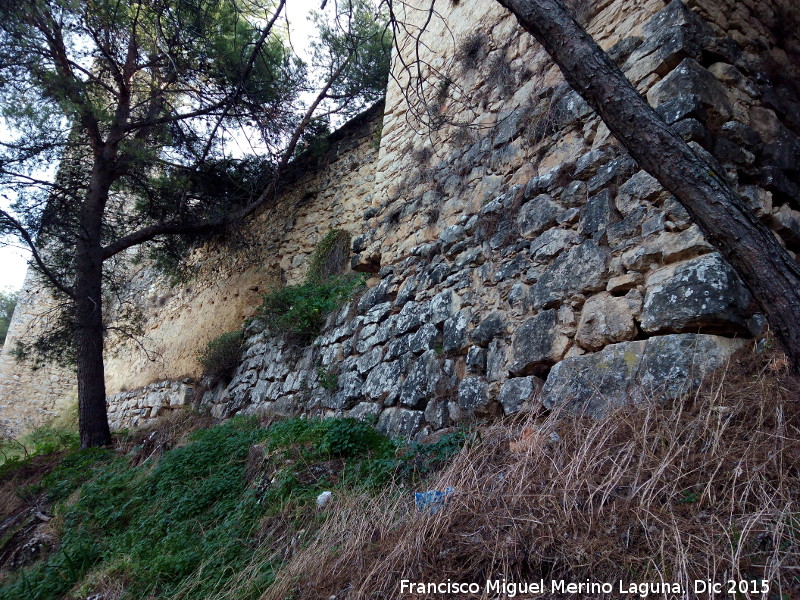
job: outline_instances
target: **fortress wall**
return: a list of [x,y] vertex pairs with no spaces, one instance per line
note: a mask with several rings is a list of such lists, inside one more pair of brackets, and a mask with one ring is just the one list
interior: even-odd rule
[[[276,281],[299,282],[313,243],[330,228],[344,226],[354,234],[352,268],[374,274],[369,291],[331,317],[324,333],[308,348],[296,347],[254,323],[249,329],[245,359],[233,378],[206,393],[201,403],[219,418],[240,412],[375,415],[382,430],[411,437],[471,419],[515,412],[534,402],[599,413],[610,403],[657,396],[673,398],[693,387],[748,337],[764,329],[752,298],[671,195],[641,171],[585,103],[568,86],[541,49],[494,3],[472,0],[440,1],[417,46],[418,29],[429,17],[423,10],[401,15],[411,35],[398,41],[404,61],[395,56],[378,153],[364,135],[353,158],[346,154],[316,179],[332,174],[317,196],[295,187],[294,200],[260,216],[249,231],[263,243],[262,259],[252,262],[252,254],[200,249],[201,282],[167,299],[150,326],[170,359],[149,370],[124,354],[111,377],[111,391],[190,373],[189,348],[228,328],[248,313],[242,290]],[[629,0],[573,3],[590,31],[673,128],[723,173],[792,252],[800,246],[800,189],[797,93],[788,74],[796,68],[796,30],[778,31],[770,19],[790,22],[799,10],[786,0],[763,2],[673,2]],[[156,383],[109,398],[114,426],[135,425],[188,401],[187,383]],[[401,68],[420,53],[423,74]],[[220,279],[240,273],[233,287]]]
[[[157,272],[146,259],[128,261],[130,283],[125,296],[143,316],[142,333],[134,341],[117,336],[106,341],[106,384],[109,395],[164,380],[180,380],[200,374],[194,355],[214,336],[240,327],[245,317],[252,315],[264,292],[287,283],[300,283],[305,276],[308,258],[319,240],[332,228],[343,228],[358,235],[372,190],[382,111],[380,104],[345,125],[330,139],[330,147],[320,157],[300,159],[289,171],[285,188],[275,203],[260,211],[244,229],[233,231],[192,251],[189,262],[193,275],[186,283],[173,285],[168,277]],[[47,421],[62,405],[76,402],[77,386],[73,370],[52,365],[33,371],[30,363],[17,363],[11,352],[17,339],[28,339],[47,325],[51,299],[36,277],[30,272],[0,360],[0,423],[8,433],[16,434]]]
[[47,330],[52,324],[56,302],[35,271],[29,267],[0,356],[0,435],[14,435],[46,422],[77,401],[77,381],[75,373],[70,369],[54,364],[49,364],[37,367],[33,361],[17,362],[14,353],[18,342],[30,342],[40,332]]

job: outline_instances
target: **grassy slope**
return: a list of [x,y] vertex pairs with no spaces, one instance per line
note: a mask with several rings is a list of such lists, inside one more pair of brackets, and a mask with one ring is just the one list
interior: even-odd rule
[[[668,581],[686,584],[695,578],[769,580],[770,594],[738,597],[800,599],[800,392],[774,355],[740,356],[739,363],[692,398],[675,405],[619,408],[598,422],[570,415],[530,414],[475,430],[461,453],[462,431],[431,445],[397,446],[365,425],[348,420],[314,421],[292,420],[263,425],[253,418],[237,418],[214,427],[189,414],[160,424],[158,430],[136,433],[114,450],[64,451],[37,458],[40,468],[22,467],[0,474],[3,494],[13,485],[20,503],[48,501],[53,520],[43,525],[59,542],[27,567],[5,572],[0,585],[0,599],[86,598],[91,593],[103,593],[104,600],[162,598],[166,599],[399,598],[399,580],[480,582],[503,575],[511,581],[563,578],[573,581]],[[443,489],[450,485],[457,491],[445,507],[434,514],[415,510],[411,489]],[[314,504],[318,492],[333,489],[335,502],[321,512]]]
[[[24,540],[4,539],[12,551],[8,552],[5,576],[0,583],[0,599],[38,600],[85,597],[92,593],[103,593],[105,598],[254,598],[267,590],[286,555],[286,545],[299,530],[325,520],[314,504],[319,492],[333,489],[336,499],[348,490],[375,491],[393,479],[408,481],[436,466],[440,460],[458,450],[464,435],[459,431],[431,445],[399,445],[378,433],[369,425],[349,419],[319,421],[295,419],[262,426],[256,418],[235,418],[214,427],[189,414],[161,424],[159,429],[139,433],[115,449],[66,450],[50,455],[47,464],[31,471],[31,465],[42,461],[41,455],[4,470],[4,491],[14,485],[16,497],[39,510],[46,504],[55,517],[38,529],[46,528],[58,542],[25,568],[14,562],[13,545],[21,546]],[[32,477],[19,478],[27,470]]]

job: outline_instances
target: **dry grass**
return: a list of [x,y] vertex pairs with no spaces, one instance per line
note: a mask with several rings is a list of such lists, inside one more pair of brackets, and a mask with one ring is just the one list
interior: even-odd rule
[[[389,489],[379,498],[362,495],[338,500],[319,526],[303,531],[263,600],[293,598],[398,598],[401,578],[419,582],[480,582],[501,577],[518,582],[564,578],[571,581],[666,581],[687,585],[695,579],[767,579],[773,589],[768,598],[800,598],[800,509],[798,502],[800,447],[798,382],[783,371],[779,357],[764,355],[745,356],[693,398],[668,406],[622,407],[598,421],[555,414],[535,415],[482,429],[479,440],[466,449],[429,486],[438,490],[450,485],[458,491],[445,508],[434,515],[414,511],[410,490]],[[653,597],[695,597],[691,594]]]

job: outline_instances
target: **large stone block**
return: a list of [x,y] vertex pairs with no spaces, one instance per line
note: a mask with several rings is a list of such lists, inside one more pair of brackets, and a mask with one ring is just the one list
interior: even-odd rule
[[688,97],[694,97],[704,107],[706,119],[712,126],[719,127],[730,119],[733,113],[731,103],[724,86],[711,72],[704,68],[694,59],[688,58],[683,60],[677,68],[651,88],[647,95],[648,102],[655,107],[677,98]]
[[607,293],[602,293],[588,299],[584,305],[578,325],[576,336],[576,340],[584,348],[591,350],[598,350],[607,344],[633,339],[636,334],[636,328],[632,311],[624,297],[614,297]]
[[608,346],[598,353],[568,358],[553,366],[542,391],[542,402],[549,409],[564,405],[570,412],[601,416],[610,407],[627,403],[661,399],[674,399],[696,388],[710,371],[724,364],[732,352],[745,342],[739,340],[703,334],[677,334],[656,337],[641,341],[624,342]]
[[712,253],[657,271],[648,278],[641,320],[642,330],[649,332],[698,332],[747,333],[746,323],[751,296],[733,270],[718,253]]
[[449,353],[460,353],[466,349],[468,345],[467,340],[467,330],[472,314],[470,309],[466,308],[461,310],[455,315],[446,320],[444,324],[443,339],[443,351]]
[[557,330],[556,324],[557,310],[551,309],[545,311],[526,321],[515,332],[512,343],[513,361],[510,368],[511,372],[517,374],[530,374],[540,372],[561,359],[564,355],[569,344],[569,339]]
[[569,297],[574,294],[605,289],[608,277],[608,256],[606,251],[601,248],[592,240],[588,240],[560,255],[556,260],[542,275],[532,289],[532,303],[535,308],[548,308]]
[[401,361],[394,361],[381,363],[372,370],[367,377],[362,390],[364,396],[369,399],[383,402],[389,404],[396,400],[399,392],[401,378],[403,369]]
[[503,314],[499,312],[491,312],[470,334],[470,338],[476,345],[485,346],[495,338],[506,333],[506,320]]
[[550,196],[543,194],[531,200],[522,206],[517,217],[516,222],[519,233],[524,238],[531,239],[547,228],[555,224],[558,216],[562,210],[560,206],[554,202]]
[[457,401],[463,415],[467,415],[480,414],[484,412],[489,403],[488,389],[488,385],[484,377],[477,376],[463,378],[459,386],[457,396]]
[[424,413],[421,411],[393,407],[385,410],[380,414],[379,420],[376,428],[383,433],[394,437],[411,438],[419,429],[423,421]]
[[418,358],[413,365],[400,390],[400,401],[402,405],[416,408],[424,405],[426,401],[436,396],[436,392],[442,379],[443,375],[437,354],[434,350],[430,350]]
[[518,377],[509,379],[504,382],[499,393],[499,400],[506,415],[518,412],[524,404],[529,403],[534,397],[536,393],[540,391],[543,385],[543,381],[538,377],[532,376],[526,377]]

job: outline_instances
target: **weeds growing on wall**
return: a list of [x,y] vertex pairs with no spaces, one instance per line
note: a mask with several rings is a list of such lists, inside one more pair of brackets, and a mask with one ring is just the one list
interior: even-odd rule
[[323,282],[340,275],[345,271],[350,252],[351,242],[351,234],[343,229],[333,229],[319,242],[310,258],[306,278],[307,282]]
[[473,32],[460,40],[456,55],[457,59],[465,71],[473,70],[478,67],[483,57],[488,39],[485,33],[479,32]]
[[341,306],[363,287],[365,282],[364,276],[360,274],[344,274],[349,256],[351,241],[350,233],[336,229],[330,231],[320,242],[311,256],[305,284],[289,286],[264,294],[258,313],[272,330],[295,337],[300,342],[307,343],[319,334],[329,314]]
[[295,286],[287,286],[264,295],[258,313],[272,330],[292,336],[305,343],[310,341],[319,334],[329,314],[341,306],[358,290],[364,286],[364,277],[359,276],[341,276],[324,281],[311,281]]
[[204,373],[216,381],[223,379],[230,378],[239,363],[243,345],[243,333],[241,329],[224,333],[210,340],[205,347],[197,352],[196,358]]

